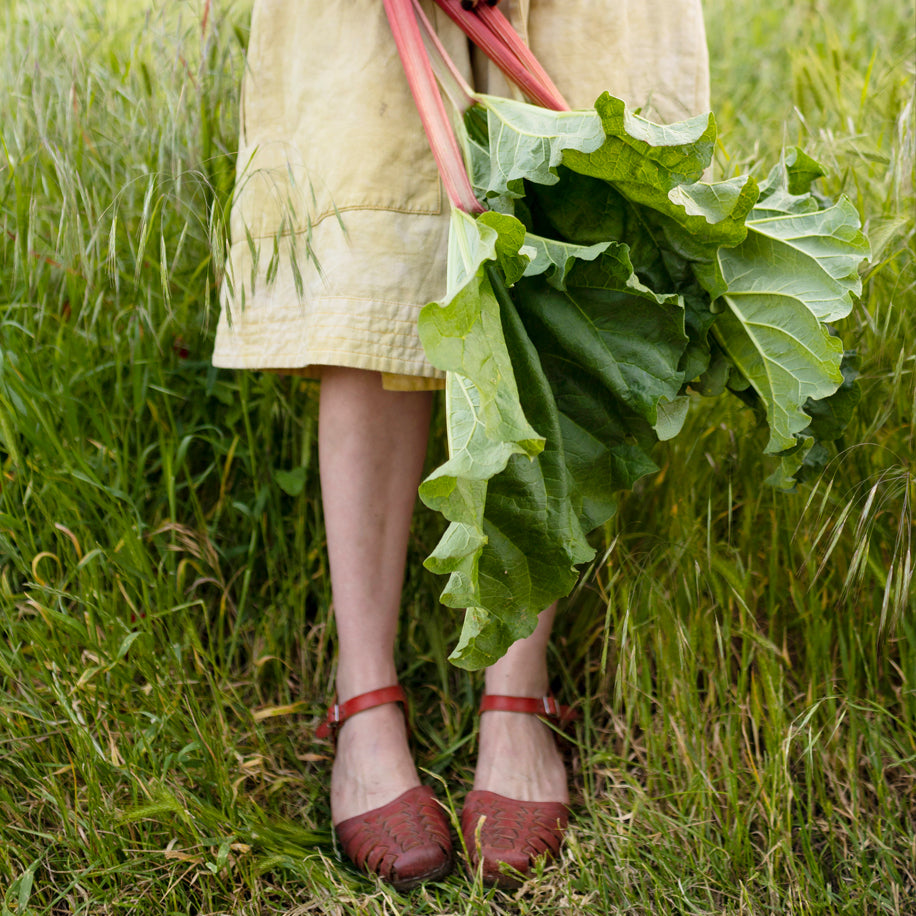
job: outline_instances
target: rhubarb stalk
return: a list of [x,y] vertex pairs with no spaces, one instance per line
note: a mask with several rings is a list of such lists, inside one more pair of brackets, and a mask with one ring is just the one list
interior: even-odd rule
[[503,14],[495,6],[481,5],[472,10],[464,9],[460,0],[435,0],[439,6],[513,83],[535,102],[551,110],[568,111],[570,107],[533,54]]
[[455,207],[469,213],[481,213],[484,209],[475,197],[460,149],[449,121],[414,11],[412,0],[384,0],[385,9],[404,70],[448,197]]
[[438,83],[458,112],[462,114],[476,102],[474,92],[447,52],[429,19],[423,9],[420,0],[412,0],[417,19],[425,35],[425,40],[433,50],[428,56]]

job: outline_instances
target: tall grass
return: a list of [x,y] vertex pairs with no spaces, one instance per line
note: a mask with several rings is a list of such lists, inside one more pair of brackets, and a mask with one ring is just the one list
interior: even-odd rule
[[[331,623],[315,453],[316,412],[312,384],[293,378],[215,371],[209,364],[225,215],[232,189],[237,97],[247,35],[247,4],[17,1],[0,26],[0,564],[0,913],[628,913],[651,914],[916,913],[916,624],[912,554],[916,394],[913,8],[896,0],[760,4],[706,0],[722,173],[765,171],[784,145],[799,144],[829,167],[824,194],[846,193],[860,209],[874,249],[861,304],[840,330],[860,353],[863,404],[825,473],[790,495],[764,487],[763,434],[737,405],[698,406],[682,436],[658,451],[662,472],[627,496],[559,621],[552,659],[560,692],[585,710],[570,759],[578,814],[563,861],[518,896],[485,891],[461,874],[405,897],[358,876],[337,858],[327,823],[328,750],[310,737],[332,680]],[[475,681],[444,662],[458,622],[436,603],[437,584],[418,567],[440,531],[438,521],[421,511],[414,526],[400,646],[403,675],[424,714],[414,726],[418,761],[456,805],[472,773]]]

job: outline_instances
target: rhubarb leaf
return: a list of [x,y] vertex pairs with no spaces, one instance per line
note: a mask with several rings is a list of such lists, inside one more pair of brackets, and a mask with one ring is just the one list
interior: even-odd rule
[[516,369],[525,412],[545,435],[547,445],[535,461],[521,456],[512,457],[503,472],[493,477],[488,485],[484,523],[485,543],[479,557],[479,601],[472,603],[479,609],[473,620],[473,634],[464,632],[460,647],[451,655],[452,662],[463,667],[478,667],[491,663],[503,653],[504,647],[494,656],[486,653],[494,635],[513,633],[517,639],[533,632],[539,611],[570,591],[577,580],[576,565],[588,561],[594,555],[581,530],[571,494],[572,486],[557,409],[534,346],[529,339],[507,290],[494,279],[501,305],[505,337]]
[[[533,631],[539,611],[573,588],[577,566],[594,555],[584,536],[614,513],[614,492],[656,469],[646,451],[657,440],[651,424],[658,421],[658,408],[675,399],[684,379],[679,365],[686,343],[683,305],[677,295],[657,295],[637,280],[623,245],[575,246],[525,234],[518,220],[502,214],[487,214],[476,221],[483,245],[468,246],[464,216],[452,223],[463,241],[455,250],[476,252],[454,278],[460,286],[444,304],[427,306],[421,319],[427,351],[432,361],[452,359],[456,342],[441,331],[441,320],[470,289],[485,311],[498,302],[502,332],[486,337],[487,364],[511,360],[514,407],[503,412],[524,418],[544,450],[525,448],[526,440],[512,439],[512,424],[485,422],[481,412],[486,390],[496,382],[477,370],[482,358],[467,361],[476,374],[472,380],[451,369],[446,388],[450,459],[421,485],[420,496],[451,523],[426,565],[434,571],[450,575],[441,600],[449,606],[472,608],[451,661],[466,668],[490,664],[515,640]],[[484,348],[474,328],[464,338],[467,347]],[[507,274],[518,279],[511,291],[504,279]],[[522,260],[528,265],[518,278]]]
[[661,188],[667,191],[680,185],[698,181],[711,161],[716,139],[716,127],[712,114],[702,115],[672,125],[659,125],[630,112],[623,101],[604,93],[594,104],[605,135],[602,144],[593,150],[569,147],[563,159],[565,165],[577,172],[615,182]]
[[[479,394],[475,415],[490,440],[515,443],[525,454],[536,455],[543,447],[543,439],[529,424],[521,411],[512,367],[503,338],[498,304],[485,267],[486,262],[496,260],[499,233],[483,221],[478,221],[462,211],[453,208],[449,241],[449,296],[441,303],[432,303],[422,310],[418,324],[421,341],[432,362],[441,369],[459,373],[473,383]],[[524,230],[519,226],[519,241],[523,240]]]
[[432,361],[448,372],[446,389],[448,422],[449,460],[429,477],[420,488],[421,499],[452,523],[426,565],[435,571],[452,574],[442,599],[453,606],[473,606],[478,582],[477,563],[486,538],[483,532],[483,515],[488,480],[503,469],[514,454],[537,455],[544,447],[543,437],[527,422],[520,404],[515,378],[502,330],[499,307],[485,264],[496,261],[498,241],[509,270],[525,267],[511,263],[511,243],[507,250],[505,238],[517,237],[516,250],[521,246],[525,231],[514,232],[516,222],[507,216],[502,238],[495,228],[453,209],[449,242],[449,296],[441,303],[431,303],[423,309],[419,321],[420,338]]
[[[840,369],[844,346],[823,323],[847,316],[861,287],[857,269],[869,250],[854,207],[845,199],[825,210],[785,214],[757,219],[751,211],[746,242],[733,249],[721,248],[717,256],[718,278],[709,284],[717,289],[721,279],[727,290],[720,300],[726,307],[716,321],[714,334],[731,361],[762,399],[770,431],[766,452],[775,454],[796,447],[795,437],[807,428],[811,419],[803,410],[809,398],[815,401],[831,396],[844,381]],[[702,268],[697,274],[708,279],[709,274]]]
[[557,181],[556,169],[567,150],[576,150],[586,154],[598,149],[606,139],[600,118],[595,110],[555,112],[513,100],[485,95],[478,97],[480,105],[486,112],[488,145],[483,161],[478,157],[478,167],[471,170],[486,196],[524,197],[523,181],[527,180],[549,185]]
[[526,320],[539,323],[544,332],[539,339],[542,346],[547,346],[546,333],[550,333],[568,363],[579,367],[615,396],[631,412],[654,424],[657,419],[657,404],[662,397],[673,401],[685,380],[678,365],[687,343],[683,307],[677,295],[659,296],[641,285],[632,273],[624,246],[615,245],[598,260],[578,262],[570,275],[564,290],[558,290],[542,280],[520,284],[517,292]]
[[861,390],[857,381],[859,365],[855,350],[844,353],[840,368],[844,381],[837,390],[825,399],[818,400],[808,399],[803,410],[811,419],[810,425],[799,435],[800,443],[798,449],[781,458],[779,466],[766,482],[783,490],[794,490],[798,483],[812,479],[822,471],[836,451],[832,444],[842,436],[861,398]]
[[768,450],[782,460],[771,481],[783,487],[816,470],[829,454],[822,441],[839,436],[858,396],[840,341],[826,324],[846,316],[860,287],[857,269],[869,251],[854,209],[846,200],[825,208],[810,189],[821,167],[799,150],[789,150],[762,184],[746,176],[713,183],[701,182],[717,140],[711,115],[668,126],[651,124],[605,93],[591,112],[551,112],[513,101],[483,97],[465,120],[472,183],[491,209],[477,218],[453,213],[447,298],[422,309],[419,332],[431,363],[445,370],[449,460],[421,485],[421,497],[450,523],[426,566],[449,577],[441,601],[468,610],[453,662],[468,669],[489,665],[534,628],[539,611],[573,589],[577,567],[594,555],[586,536],[614,515],[616,494],[657,469],[651,454],[656,442],[677,436],[686,418],[690,391],[713,396],[729,390],[750,405],[770,427]]

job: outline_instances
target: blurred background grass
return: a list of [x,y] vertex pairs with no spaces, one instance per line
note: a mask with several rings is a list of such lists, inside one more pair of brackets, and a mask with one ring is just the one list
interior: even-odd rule
[[[250,4],[13,0],[0,23],[0,597],[0,912],[6,913],[754,913],[916,913],[916,623],[912,568],[916,384],[916,269],[914,265],[914,8],[901,0],[754,3],[706,0],[721,174],[768,171],[783,145],[800,145],[829,168],[824,194],[846,193],[860,210],[874,250],[861,303],[840,330],[861,357],[862,406],[823,477],[789,495],[765,488],[764,434],[736,403],[699,404],[681,437],[658,450],[662,472],[627,495],[558,623],[553,658],[559,692],[586,711],[570,758],[578,813],[564,861],[515,900],[457,876],[405,898],[357,876],[337,859],[327,824],[328,749],[310,738],[334,677],[328,589],[316,468],[314,388],[302,380],[214,370],[209,364],[226,212],[232,191],[238,90]],[[417,760],[459,794],[471,776],[476,679],[447,666],[459,621],[436,602],[439,583],[419,567],[441,531],[438,520],[421,510],[414,526],[403,616],[402,669],[423,713],[416,723]]]

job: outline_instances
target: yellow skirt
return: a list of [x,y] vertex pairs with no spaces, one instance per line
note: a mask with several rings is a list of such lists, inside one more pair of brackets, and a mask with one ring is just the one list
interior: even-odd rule
[[[213,361],[219,367],[275,370],[319,377],[321,366],[332,365],[379,371],[387,388],[417,390],[441,387],[442,373],[427,362],[415,328],[420,308],[445,294],[448,205],[389,30],[381,0],[257,0],[254,7],[242,99],[236,190],[230,220],[231,244],[223,287]],[[572,107],[589,107],[605,89],[659,122],[678,120],[708,109],[708,61],[700,0],[503,0],[500,7],[527,41]],[[481,92],[512,94],[498,70],[473,58],[463,35],[431,1],[426,9],[450,55]]]

